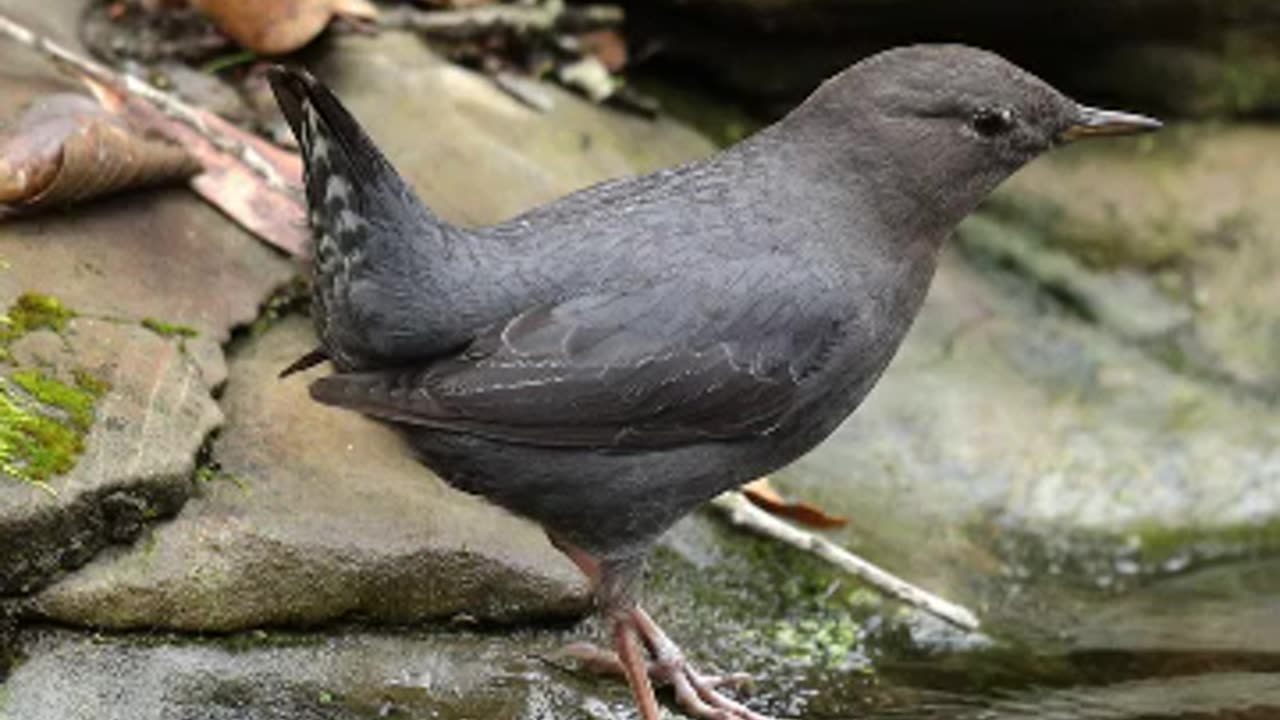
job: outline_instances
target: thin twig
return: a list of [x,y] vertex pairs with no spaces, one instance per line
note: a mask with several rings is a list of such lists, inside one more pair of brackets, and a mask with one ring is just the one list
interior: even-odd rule
[[979,620],[970,610],[932,594],[860,558],[826,539],[795,527],[755,506],[740,491],[729,491],[712,500],[712,505],[727,514],[731,523],[784,543],[823,559],[840,569],[859,578],[886,594],[929,613],[962,629],[971,631],[979,629]]
[[214,145],[217,149],[238,159],[247,167],[262,178],[265,184],[272,189],[288,192],[291,187],[266,158],[253,148],[237,140],[228,137],[210,128],[196,109],[167,93],[134,76],[120,74],[92,60],[80,56],[45,37],[39,35],[0,13],[0,33],[52,60],[58,66],[70,69],[95,81],[118,89],[144,100],[164,114],[183,123]]

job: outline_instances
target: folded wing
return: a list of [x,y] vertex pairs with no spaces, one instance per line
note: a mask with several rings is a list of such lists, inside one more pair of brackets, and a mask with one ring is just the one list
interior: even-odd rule
[[834,325],[785,293],[752,293],[748,305],[734,300],[732,292],[709,299],[670,285],[641,292],[580,297],[559,304],[534,307],[480,334],[470,346],[455,355],[418,366],[385,371],[333,375],[316,381],[310,390],[317,400],[392,421],[478,435],[507,442],[559,447],[654,449],[713,440],[731,440],[766,434],[794,407],[802,380],[825,363],[827,347],[836,335]]

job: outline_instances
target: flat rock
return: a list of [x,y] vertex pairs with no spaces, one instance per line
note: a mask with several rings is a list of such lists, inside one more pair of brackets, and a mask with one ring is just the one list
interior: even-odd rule
[[[86,449],[71,473],[51,479],[44,490],[6,476],[0,485],[0,594],[27,592],[86,560],[107,543],[130,541],[145,523],[175,513],[189,492],[197,452],[222,417],[210,393],[226,379],[221,347],[235,326],[255,319],[259,305],[294,273],[291,264],[183,188],[127,193],[46,214],[0,222],[0,307],[11,309],[23,294],[35,293],[55,298],[76,314],[60,335],[43,329],[16,340],[0,372],[11,380],[21,372],[53,373],[69,384],[77,372],[89,371],[112,388],[98,403],[92,427],[82,432]],[[0,43],[0,93],[5,99],[5,117],[35,99],[53,92],[81,91],[33,53],[13,43]],[[6,0],[0,8],[74,45],[73,19],[81,3],[56,3],[47,14],[42,4]],[[144,320],[156,328],[180,328],[187,337],[144,329]],[[55,21],[69,24],[59,30],[46,24]],[[22,395],[6,383],[9,396]]]
[[[605,695],[591,692],[591,684],[539,660],[533,653],[550,651],[545,641],[442,633],[431,634],[404,632],[393,634],[245,637],[229,643],[97,641],[64,633],[51,633],[31,642],[25,650],[31,654],[6,685],[0,704],[0,717],[28,720],[317,720],[393,717],[456,720],[475,718],[601,720],[627,717],[625,688],[607,686]],[[513,645],[525,652],[512,653]]]
[[190,630],[227,630],[275,625],[303,625],[354,616],[385,622],[405,623],[466,613],[487,620],[509,621],[534,616],[565,616],[583,611],[586,599],[585,583],[574,567],[554,550],[535,526],[514,519],[482,501],[452,491],[409,456],[395,434],[367,419],[313,403],[300,379],[277,381],[278,371],[313,345],[313,331],[306,320],[293,317],[271,330],[235,358],[223,404],[229,421],[214,445],[213,458],[221,467],[175,521],[157,528],[133,549],[108,555],[44,591],[33,604],[40,615],[61,622],[118,628],[159,626]]

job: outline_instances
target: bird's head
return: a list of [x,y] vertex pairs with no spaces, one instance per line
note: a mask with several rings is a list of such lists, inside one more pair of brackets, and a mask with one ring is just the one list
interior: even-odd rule
[[801,135],[825,134],[823,153],[831,157],[848,157],[855,167],[880,166],[879,174],[895,177],[892,187],[932,206],[952,225],[971,210],[994,187],[1033,158],[1057,144],[1091,136],[1127,134],[1158,129],[1160,122],[1138,115],[1094,109],[1071,100],[1045,82],[991,52],[958,45],[916,45],[889,50],[867,58],[826,82],[795,114],[798,124],[810,126]]

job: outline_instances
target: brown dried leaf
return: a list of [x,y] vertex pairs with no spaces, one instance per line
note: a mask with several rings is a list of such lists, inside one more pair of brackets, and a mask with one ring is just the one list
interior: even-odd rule
[[242,46],[261,54],[271,55],[288,53],[303,47],[318,35],[335,15],[356,19],[371,20],[378,16],[377,9],[367,0],[194,0],[194,5],[222,31]]
[[200,164],[180,146],[147,134],[112,115],[88,97],[71,94],[58,94],[43,99],[31,107],[13,123],[11,130],[0,141],[0,201],[13,209],[28,209],[57,204],[66,204],[124,189],[187,178],[200,171]]
[[848,524],[848,518],[830,515],[816,506],[801,502],[788,502],[773,488],[768,478],[764,477],[744,485],[741,489],[745,496],[759,507],[774,515],[788,518],[806,526],[823,529],[837,528]]
[[[188,150],[204,166],[204,172],[191,178],[189,184],[201,197],[258,237],[292,255],[299,256],[305,253],[309,238],[305,210],[299,190],[302,174],[299,155],[281,149],[203,109],[193,109],[205,132],[199,132],[186,123],[169,116],[142,100],[82,76],[103,105],[137,125],[149,128],[172,139]],[[209,136],[218,136],[229,139],[253,152],[287,187],[274,186],[266,181],[262,173],[247,164],[244,151],[237,154],[216,146]]]
[[628,61],[628,52],[626,43],[621,34],[614,30],[604,29],[584,33],[578,36],[579,42],[584,51],[597,57],[604,66],[612,73],[617,73],[624,69]]

